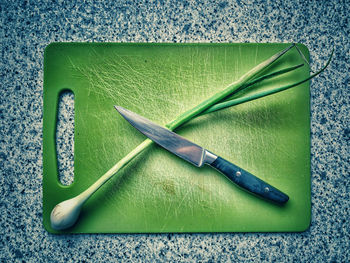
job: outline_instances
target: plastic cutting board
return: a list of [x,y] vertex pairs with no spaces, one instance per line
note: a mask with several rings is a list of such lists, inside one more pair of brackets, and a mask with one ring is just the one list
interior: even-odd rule
[[[256,175],[289,195],[290,199],[286,206],[281,207],[260,199],[240,189],[211,167],[197,168],[155,145],[141,154],[122,170],[119,179],[113,178],[92,196],[84,206],[77,224],[62,233],[141,233],[164,232],[254,232],[303,231],[309,227],[311,212],[310,189],[310,123],[309,82],[292,89],[270,96],[197,118],[178,129],[178,133]],[[221,90],[259,63],[290,44],[168,44],[112,43],[53,43],[46,48],[44,64],[43,181],[43,224],[49,232],[60,233],[51,229],[49,219],[52,208],[58,203],[79,194],[94,182],[124,156],[146,139],[118,114],[112,105],[120,105],[163,125],[181,113]],[[55,139],[58,99],[63,90],[74,91],[75,102],[74,182],[69,186],[60,185],[58,178]],[[310,75],[306,65],[296,71],[263,83],[248,92],[254,93],[259,88],[267,89],[294,82]],[[302,59],[294,48],[268,69],[265,73],[301,63]],[[307,59],[309,55],[306,46],[298,45]]]

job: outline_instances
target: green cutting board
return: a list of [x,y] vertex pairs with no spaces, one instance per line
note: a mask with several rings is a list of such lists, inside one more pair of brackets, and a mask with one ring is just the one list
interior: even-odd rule
[[[310,113],[309,82],[289,90],[200,117],[177,129],[178,133],[254,174],[289,195],[290,199],[286,205],[281,207],[256,197],[240,189],[221,174],[209,167],[197,168],[155,145],[142,153],[121,171],[118,178],[113,178],[92,196],[83,207],[81,215],[76,225],[62,233],[142,233],[165,232],[250,232],[303,231],[309,227],[311,212],[310,189]],[[145,138],[118,114],[112,105],[120,105],[163,125],[183,112],[223,89],[253,67],[290,44],[174,44],[106,43],[53,43],[46,48],[44,63],[43,180],[43,223],[48,232],[59,233],[51,228],[49,219],[51,210],[57,203],[75,196],[87,188],[123,157],[141,143]],[[55,140],[58,100],[60,93],[65,90],[71,90],[75,95],[74,182],[69,186],[64,186],[59,183]],[[267,81],[253,88],[248,92],[253,93],[258,89],[269,89],[291,83],[309,76],[309,68],[305,66],[295,71]],[[302,59],[295,48],[272,65],[264,74],[301,63]],[[310,54],[305,46],[298,45],[308,59]]]

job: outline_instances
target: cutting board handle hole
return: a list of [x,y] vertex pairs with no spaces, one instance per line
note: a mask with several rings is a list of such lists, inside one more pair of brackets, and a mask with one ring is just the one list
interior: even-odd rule
[[74,118],[75,114],[74,103],[74,93],[70,90],[64,90],[59,94],[58,107],[56,127],[56,148],[58,171],[58,176],[59,182],[63,185],[68,186],[72,184],[74,180]]

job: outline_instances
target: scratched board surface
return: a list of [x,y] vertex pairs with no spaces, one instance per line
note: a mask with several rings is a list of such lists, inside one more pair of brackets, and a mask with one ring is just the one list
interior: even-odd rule
[[[174,232],[237,232],[302,231],[309,227],[311,214],[310,187],[310,135],[309,82],[292,89],[270,96],[199,117],[178,129],[178,133],[256,175],[289,195],[290,199],[286,205],[281,207],[260,199],[238,188],[217,171],[208,167],[197,168],[155,145],[143,152],[92,196],[85,204],[77,224],[63,233],[129,233]],[[163,125],[183,112],[223,89],[253,67],[285,47],[289,44],[154,44],[120,43],[53,43],[46,48],[44,68],[43,181],[43,223],[48,232],[59,233],[51,228],[49,219],[52,208],[58,203],[82,192],[146,138],[137,131],[116,112],[113,105],[120,105]],[[55,139],[57,108],[59,95],[65,90],[73,90],[75,101],[74,182],[68,186],[60,185],[58,178]],[[310,75],[306,65],[296,71],[255,86],[247,92],[253,93],[261,89],[269,89],[297,81]],[[302,59],[295,48],[263,72],[266,73],[301,63]],[[307,59],[309,55],[306,46],[298,45]]]

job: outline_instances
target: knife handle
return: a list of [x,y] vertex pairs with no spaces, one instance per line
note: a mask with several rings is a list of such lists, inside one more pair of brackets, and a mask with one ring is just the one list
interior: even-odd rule
[[289,199],[288,195],[285,194],[274,187],[265,182],[239,167],[220,157],[216,157],[218,158],[212,163],[210,165],[222,173],[235,183],[246,190],[259,196],[271,201],[275,202],[279,204],[285,204]]

